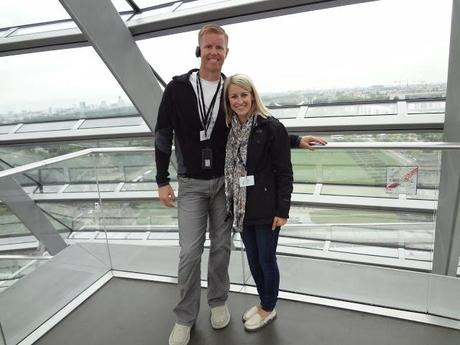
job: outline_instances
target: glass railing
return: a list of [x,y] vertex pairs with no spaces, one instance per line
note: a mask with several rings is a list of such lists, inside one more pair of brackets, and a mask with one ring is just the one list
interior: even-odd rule
[[[285,267],[282,272],[281,290],[311,294],[311,285],[299,284],[299,273],[311,258],[415,271],[430,272],[432,266],[440,169],[442,151],[460,149],[460,144],[426,143],[342,143],[330,143],[313,151],[293,150],[292,158],[295,179],[289,223],[281,230],[278,248],[280,265]],[[35,205],[49,222],[48,239],[37,235],[40,231],[10,211],[7,199],[0,207],[0,305],[13,284],[29,274],[40,275],[41,264],[59,261],[59,255],[50,255],[50,236],[64,237],[67,247],[63,250],[75,257],[75,262],[70,264],[70,270],[86,272],[87,276],[74,290],[73,296],[85,289],[109,270],[150,274],[176,278],[179,248],[177,209],[163,207],[159,202],[155,183],[154,150],[149,147],[87,149],[42,161],[0,171],[0,182],[15,178],[18,198]],[[234,234],[233,239],[230,273],[231,283],[244,287],[253,285],[239,234]],[[37,177],[43,187],[32,190],[20,187],[19,178],[24,174]],[[8,344],[14,344],[15,333],[11,331],[11,320],[1,311],[0,318]],[[202,280],[207,280],[207,255],[202,256]],[[57,309],[53,304],[41,314],[50,317]],[[176,172],[172,167],[172,187],[177,191]],[[205,242],[205,250],[209,250],[209,236]],[[69,301],[67,296],[60,305]]]
[[[395,143],[365,144],[332,143],[326,147],[313,151],[293,150],[292,157],[295,179],[290,219],[281,236],[279,248],[281,253],[336,259],[364,263],[380,264],[384,266],[414,268],[426,271],[431,269],[442,148],[426,143],[419,143],[406,146]],[[40,183],[40,188],[25,189],[52,222],[72,240],[99,239],[107,234],[109,242],[133,239],[144,240],[151,245],[156,241],[163,244],[177,242],[177,210],[162,207],[157,200],[153,148],[101,148],[82,151],[67,155],[67,159],[43,164],[27,170],[27,174],[36,178]],[[172,187],[177,188],[175,168],[171,167]],[[11,225],[7,221],[1,225],[5,234]]]
[[[41,180],[41,188],[21,187],[23,173],[0,177],[0,265],[0,322],[2,326],[6,344],[17,344],[27,335],[52,316],[87,289],[110,270],[110,255],[105,241],[94,243],[74,242],[70,240],[72,234],[88,225],[99,229],[103,214],[99,202],[90,200],[82,200],[78,203],[71,200],[58,200],[52,199],[59,191],[55,182],[62,178],[62,168],[66,171],[72,166],[94,166],[93,156],[85,155],[71,160],[57,161],[53,164],[33,164],[25,173]],[[96,173],[85,172],[84,178],[96,185]],[[41,204],[35,197],[52,197]],[[35,309],[31,314],[27,311],[33,303]],[[7,174],[11,169],[0,172]],[[24,297],[18,299],[19,294]],[[61,290],[65,285],[65,291]]]

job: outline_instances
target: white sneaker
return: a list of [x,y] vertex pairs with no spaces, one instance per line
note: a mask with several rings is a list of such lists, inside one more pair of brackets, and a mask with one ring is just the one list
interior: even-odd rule
[[214,329],[220,329],[224,328],[229,324],[230,320],[230,314],[228,308],[226,304],[225,304],[211,308],[211,324]]
[[190,339],[190,334],[191,326],[186,326],[175,323],[175,324],[171,332],[169,339],[169,345],[187,345]]
[[256,313],[249,319],[244,323],[244,326],[247,331],[255,331],[263,327],[274,320],[276,317],[276,312],[274,309],[267,317],[263,318],[261,317],[259,313]]
[[242,319],[243,323],[244,323],[248,320],[255,314],[256,314],[258,310],[258,306],[257,305],[252,307],[243,314]]

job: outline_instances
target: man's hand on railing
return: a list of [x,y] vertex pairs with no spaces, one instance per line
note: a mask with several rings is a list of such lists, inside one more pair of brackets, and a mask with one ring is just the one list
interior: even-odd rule
[[298,147],[301,148],[312,150],[314,150],[314,146],[317,145],[326,145],[327,143],[327,141],[321,137],[311,136],[307,135],[309,136],[303,136],[300,141]]
[[170,185],[169,184],[158,188],[158,193],[161,203],[167,207],[175,207],[174,203],[176,199],[174,191]]

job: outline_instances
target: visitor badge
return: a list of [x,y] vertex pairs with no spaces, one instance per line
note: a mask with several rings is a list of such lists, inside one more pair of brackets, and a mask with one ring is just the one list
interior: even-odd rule
[[205,130],[201,130],[200,133],[200,141],[202,141],[209,140],[210,138],[210,133],[206,133],[206,131]]
[[239,182],[240,187],[244,187],[251,186],[255,185],[254,179],[254,175],[250,175],[248,176],[240,177]]

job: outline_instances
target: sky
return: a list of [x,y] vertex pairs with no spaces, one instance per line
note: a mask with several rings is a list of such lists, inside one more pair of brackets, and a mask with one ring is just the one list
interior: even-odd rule
[[[311,90],[335,88],[363,87],[377,84],[394,85],[427,82],[447,82],[447,73],[452,0],[381,0],[373,2],[339,7],[223,26],[230,38],[228,55],[223,71],[228,75],[235,73],[245,73],[251,76],[259,90],[264,93],[304,89]],[[98,103],[102,100],[115,101],[119,95],[125,95],[102,61],[91,47],[82,47],[55,51],[0,57],[0,114],[12,111],[49,109],[81,102]],[[193,56],[197,41],[197,31],[137,41],[142,53],[167,82],[173,75],[180,74],[199,65],[199,59]],[[57,0],[17,0],[11,2],[3,1],[0,5],[0,27],[36,20],[34,13],[46,13],[47,17],[37,20],[50,20],[68,17]],[[43,5],[47,11],[37,11],[38,6],[43,10]]]

